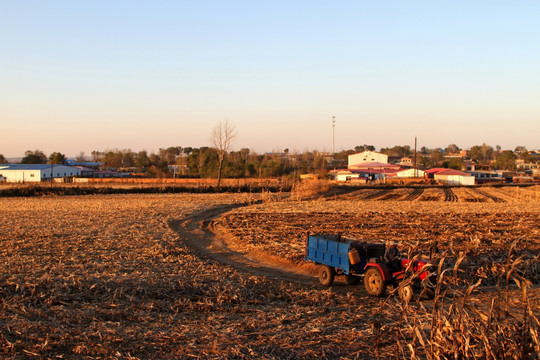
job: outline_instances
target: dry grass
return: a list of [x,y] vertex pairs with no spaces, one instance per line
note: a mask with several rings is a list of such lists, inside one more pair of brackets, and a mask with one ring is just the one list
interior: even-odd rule
[[297,201],[308,200],[319,195],[328,191],[332,186],[330,182],[325,180],[306,180],[299,182],[297,182],[293,185],[291,193],[291,198]]
[[[486,295],[479,295],[478,290],[481,286],[482,279],[463,288],[448,284],[445,277],[449,273],[455,278],[459,277],[459,264],[466,259],[464,255],[460,257],[453,268],[444,269],[442,258],[437,269],[440,275],[436,286],[434,302],[427,307],[420,303],[389,302],[389,306],[400,315],[400,321],[387,331],[389,336],[395,335],[397,358],[455,359],[459,358],[482,359],[538,359],[540,352],[540,340],[539,333],[540,325],[538,309],[540,305],[538,297],[529,296],[531,285],[527,279],[517,274],[516,270],[521,260],[510,254],[504,264],[505,274],[500,277],[495,290]],[[517,285],[518,291],[510,291],[511,285]]]

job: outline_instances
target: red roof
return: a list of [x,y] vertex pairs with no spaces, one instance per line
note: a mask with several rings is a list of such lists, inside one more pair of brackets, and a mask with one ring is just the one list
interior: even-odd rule
[[435,174],[449,169],[446,168],[432,168],[427,170],[424,172],[431,174]]
[[388,169],[395,171],[400,169],[401,167],[398,165],[391,164],[378,162],[369,162],[365,163],[361,163],[350,165],[348,167],[349,169],[354,170],[366,170],[371,169],[375,170]]
[[442,171],[437,172],[434,174],[439,175],[453,175],[466,176],[470,176],[470,174],[460,171],[453,169],[445,169]]

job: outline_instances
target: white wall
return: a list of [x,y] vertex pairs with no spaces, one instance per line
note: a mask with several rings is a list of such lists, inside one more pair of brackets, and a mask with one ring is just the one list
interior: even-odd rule
[[373,162],[388,163],[388,156],[384,154],[372,151],[365,151],[360,153],[354,154],[348,156],[348,165],[353,165],[357,164]]
[[[81,174],[81,169],[73,167],[62,165],[55,165],[54,164],[52,173],[54,178],[59,178],[75,176],[80,176]],[[42,179],[50,179],[51,175],[51,169],[49,168],[45,168],[44,170],[43,168],[41,175],[42,175]]]
[[434,174],[434,179],[438,181],[442,181],[452,185],[475,185],[475,180],[474,176],[451,175],[442,175]]
[[339,181],[347,181],[352,180],[357,181],[359,178],[359,174],[349,173],[345,173],[339,174],[339,172],[336,176],[336,180]]
[[461,176],[461,184],[464,185],[475,185],[475,177],[473,176]]
[[0,174],[6,178],[6,182],[37,182],[41,181],[41,174],[40,170],[0,170]]
[[422,170],[418,169],[409,169],[401,171],[400,171],[396,173],[397,177],[403,178],[407,178],[418,177],[423,178],[425,174],[426,173]]

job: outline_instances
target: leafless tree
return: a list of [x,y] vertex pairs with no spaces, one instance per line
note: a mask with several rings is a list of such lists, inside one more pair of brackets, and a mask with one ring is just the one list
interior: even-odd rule
[[227,119],[224,121],[220,121],[214,126],[211,137],[212,142],[214,146],[218,153],[218,187],[220,186],[222,174],[223,164],[226,153],[227,153],[236,134],[235,128],[233,124]]

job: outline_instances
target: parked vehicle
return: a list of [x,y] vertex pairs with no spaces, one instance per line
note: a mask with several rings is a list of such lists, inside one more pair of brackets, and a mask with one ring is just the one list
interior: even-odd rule
[[324,286],[332,286],[336,274],[346,276],[347,283],[352,285],[358,284],[363,276],[366,291],[372,296],[383,296],[389,284],[399,288],[399,294],[403,299],[409,301],[415,293],[423,292],[431,298],[433,294],[428,285],[435,282],[435,276],[422,269],[430,262],[423,260],[412,261],[403,257],[401,261],[401,268],[397,271],[391,271],[389,266],[382,260],[386,250],[385,243],[370,243],[355,238],[332,234],[320,235],[308,235],[306,241],[306,259],[320,265],[318,275],[320,283]]

